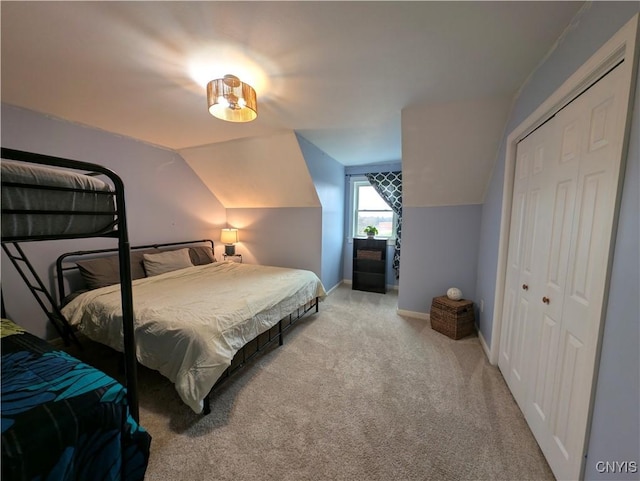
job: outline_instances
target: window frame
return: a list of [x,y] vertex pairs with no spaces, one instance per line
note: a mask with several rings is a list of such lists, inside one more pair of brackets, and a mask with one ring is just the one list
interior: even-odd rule
[[[349,204],[350,210],[350,238],[362,238],[367,237],[361,233],[357,232],[357,224],[358,212],[362,212],[357,209],[358,201],[359,186],[372,187],[372,186],[366,176],[352,176],[350,180],[350,200]],[[395,243],[396,238],[397,218],[397,214],[389,206],[388,209],[392,214],[392,235],[390,236],[376,235],[376,238],[387,240],[387,244],[391,245]]]

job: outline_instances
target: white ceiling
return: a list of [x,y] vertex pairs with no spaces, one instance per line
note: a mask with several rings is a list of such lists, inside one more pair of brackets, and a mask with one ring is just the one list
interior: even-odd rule
[[[438,104],[483,98],[512,96],[554,44],[583,2],[292,2],[1,2],[1,101],[176,150],[234,139],[294,130],[344,165],[401,160],[401,109],[407,105]],[[259,119],[247,124],[232,124],[213,118],[207,111],[205,85],[208,79],[233,73],[257,88],[259,107]]]

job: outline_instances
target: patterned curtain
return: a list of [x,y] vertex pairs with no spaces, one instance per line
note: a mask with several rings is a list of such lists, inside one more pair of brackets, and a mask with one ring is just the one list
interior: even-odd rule
[[402,210],[402,172],[393,172],[371,173],[365,174],[368,180],[377,192],[385,201],[397,216],[395,248],[392,267],[393,266],[398,280],[399,276],[399,266],[401,246]]

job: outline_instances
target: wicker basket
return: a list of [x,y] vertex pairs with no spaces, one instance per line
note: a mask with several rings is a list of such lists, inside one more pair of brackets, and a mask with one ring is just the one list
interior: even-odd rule
[[475,319],[473,305],[472,301],[462,299],[457,301],[449,299],[447,296],[441,296],[433,299],[430,314],[431,325],[433,329],[453,339],[460,339],[473,333],[475,329]]

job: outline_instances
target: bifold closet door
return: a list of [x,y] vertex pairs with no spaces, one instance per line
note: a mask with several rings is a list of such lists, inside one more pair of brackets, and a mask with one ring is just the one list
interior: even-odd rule
[[535,349],[537,342],[532,342],[536,326],[532,319],[539,317],[541,309],[537,302],[543,296],[542,269],[548,256],[549,233],[545,221],[545,212],[549,211],[549,186],[553,180],[553,173],[549,171],[558,150],[555,122],[552,118],[519,143],[517,152],[510,234],[503,320],[507,320],[500,350],[499,366],[511,391],[523,412],[526,408],[532,358],[538,358]]
[[578,479],[584,454],[590,407],[607,282],[607,271],[620,169],[619,153],[624,133],[624,119],[620,116],[621,99],[616,97],[621,80],[620,69],[615,69],[557,114],[556,121],[561,137],[552,215],[550,254],[544,275],[544,291],[541,316],[537,321],[539,328],[538,362],[532,379],[531,390],[525,416],[558,479]]
[[607,282],[607,270],[620,172],[620,153],[625,120],[621,114],[622,100],[618,95],[621,80],[620,69],[614,69],[518,145],[503,317],[506,329],[501,341],[499,366],[556,477],[560,479],[578,479],[584,454]]

